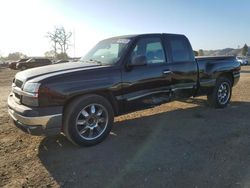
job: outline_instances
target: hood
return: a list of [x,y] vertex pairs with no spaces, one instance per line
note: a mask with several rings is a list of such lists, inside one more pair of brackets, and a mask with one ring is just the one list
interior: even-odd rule
[[67,73],[72,72],[78,71],[91,69],[103,67],[105,67],[99,64],[90,63],[74,62],[75,63],[70,63],[56,64],[44,66],[36,68],[32,68],[24,71],[22,71],[16,74],[15,78],[18,80],[22,81],[23,83],[27,81],[32,79],[41,77],[41,79],[44,78],[51,76]]

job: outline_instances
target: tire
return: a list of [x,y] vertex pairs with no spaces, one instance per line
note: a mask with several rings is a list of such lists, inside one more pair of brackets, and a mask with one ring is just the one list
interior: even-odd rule
[[216,82],[216,84],[214,88],[208,93],[207,97],[209,105],[215,108],[225,108],[228,104],[230,102],[232,91],[232,81],[226,77],[219,77]]
[[112,106],[108,100],[101,96],[97,95],[87,95],[75,99],[67,106],[64,112],[63,123],[63,131],[67,138],[73,143],[80,146],[91,146],[99,143],[103,141],[109,134],[112,128],[114,120],[114,114]]
[[25,66],[21,66],[21,69],[22,71],[27,69],[27,67]]

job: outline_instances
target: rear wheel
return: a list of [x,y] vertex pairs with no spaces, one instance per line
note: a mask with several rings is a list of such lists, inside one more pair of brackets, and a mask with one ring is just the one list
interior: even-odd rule
[[219,77],[216,82],[216,84],[214,88],[212,90],[207,96],[208,102],[210,105],[211,106],[217,108],[225,108],[228,104],[230,102],[232,90],[232,81],[229,79],[225,77]]
[[101,96],[95,95],[85,95],[87,96],[80,97],[71,102],[66,108],[64,115],[64,121],[63,130],[67,138],[74,143],[78,145],[87,146],[98,144],[106,138],[111,130],[113,123],[114,119],[114,115],[112,107],[108,100]]

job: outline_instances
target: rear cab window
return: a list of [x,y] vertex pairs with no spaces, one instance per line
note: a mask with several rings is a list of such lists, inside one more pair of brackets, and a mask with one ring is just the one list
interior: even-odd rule
[[186,37],[182,36],[170,36],[172,37],[168,37],[167,41],[170,51],[170,53],[172,57],[172,61],[173,63],[180,62],[189,62],[194,61],[194,57],[192,49],[190,44]]

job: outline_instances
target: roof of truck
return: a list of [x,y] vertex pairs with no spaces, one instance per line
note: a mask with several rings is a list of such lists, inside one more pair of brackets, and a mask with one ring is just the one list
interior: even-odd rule
[[151,36],[158,35],[164,35],[162,34],[167,35],[171,35],[180,36],[184,36],[183,34],[179,34],[165,33],[146,33],[142,34],[135,34],[125,35],[117,36],[109,38],[106,39],[112,39],[127,38],[127,39],[143,36],[148,36],[153,35]]

